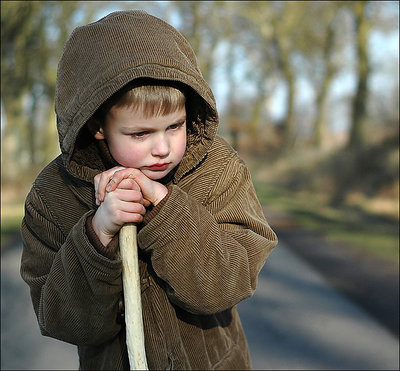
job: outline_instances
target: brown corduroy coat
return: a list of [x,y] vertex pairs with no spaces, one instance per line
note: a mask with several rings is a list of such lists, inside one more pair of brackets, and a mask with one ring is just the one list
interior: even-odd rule
[[87,130],[86,122],[106,99],[132,80],[142,78],[179,81],[187,86],[188,140],[187,151],[176,171],[164,180],[169,194],[155,207],[148,211],[138,233],[141,285],[146,354],[150,369],[247,369],[251,367],[247,344],[235,305],[255,292],[258,274],[278,239],[266,221],[254,190],[248,169],[231,147],[216,134],[218,118],[212,91],[202,77],[193,52],[183,37],[173,28],[159,19],[140,11],[114,12],[95,23],[76,29],[65,45],[59,66],[57,78],[56,107],[58,129],[62,154],[49,164],[36,179],[27,197],[22,228],[24,247],[21,264],[21,275],[30,287],[33,305],[42,334],[77,345],[81,370],[129,370],[125,340],[121,264],[118,254],[113,252],[118,243],[117,237],[106,247],[102,246],[91,227],[91,218],[96,210],[93,182],[94,175],[115,165],[104,142],[94,140]]

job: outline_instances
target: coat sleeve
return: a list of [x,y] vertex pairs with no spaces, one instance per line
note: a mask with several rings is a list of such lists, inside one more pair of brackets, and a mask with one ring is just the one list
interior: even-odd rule
[[121,274],[121,262],[117,260],[110,260],[98,253],[89,240],[85,228],[85,221],[92,212],[88,212],[80,218],[66,236],[60,228],[54,215],[47,207],[44,199],[36,189],[33,187],[27,198],[25,206],[25,215],[21,228],[24,245],[21,262],[21,275],[25,282],[29,285],[34,308],[42,334],[48,336],[77,345],[101,344],[117,335],[121,327],[117,322],[118,303],[121,296],[122,287]]
[[[214,176],[215,183],[212,187],[204,185],[199,188],[208,188],[210,191],[204,202],[186,192],[176,185],[171,186],[167,200],[140,232],[138,236],[139,247],[150,252],[154,271],[166,284],[167,294],[172,302],[186,310],[195,314],[209,314],[219,312],[227,309],[253,294],[256,287],[258,274],[272,250],[277,243],[277,238],[265,219],[254,189],[248,169],[239,159],[234,158]],[[207,177],[199,177],[200,182]]]

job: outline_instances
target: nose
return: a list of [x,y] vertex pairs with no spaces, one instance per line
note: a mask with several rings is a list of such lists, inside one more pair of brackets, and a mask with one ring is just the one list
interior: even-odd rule
[[168,156],[170,152],[170,145],[168,137],[163,133],[161,133],[155,137],[154,140],[152,148],[152,155],[158,157],[163,158]]

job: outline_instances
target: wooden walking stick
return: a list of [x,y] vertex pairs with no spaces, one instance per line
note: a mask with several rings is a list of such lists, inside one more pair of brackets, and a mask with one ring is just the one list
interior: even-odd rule
[[141,299],[141,295],[139,271],[138,258],[137,235],[137,228],[135,224],[129,223],[122,227],[119,234],[119,244],[123,268],[122,271],[125,311],[126,335],[126,339],[129,361],[131,370],[148,370],[145,351]]

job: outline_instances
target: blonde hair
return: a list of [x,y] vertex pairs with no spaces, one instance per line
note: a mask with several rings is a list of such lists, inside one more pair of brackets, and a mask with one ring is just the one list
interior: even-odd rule
[[133,86],[127,86],[115,94],[105,102],[103,104],[96,112],[94,116],[100,125],[104,123],[104,119],[112,107],[127,107],[131,108],[133,112],[141,112],[145,118],[170,114],[185,107],[186,98],[181,89],[167,85],[145,84],[147,85]]
[[186,99],[183,93],[178,89],[168,86],[144,85],[129,90],[124,94],[122,96],[114,106],[119,107],[123,106],[130,107],[135,112],[140,111],[145,118],[166,115],[176,111],[184,107]]

